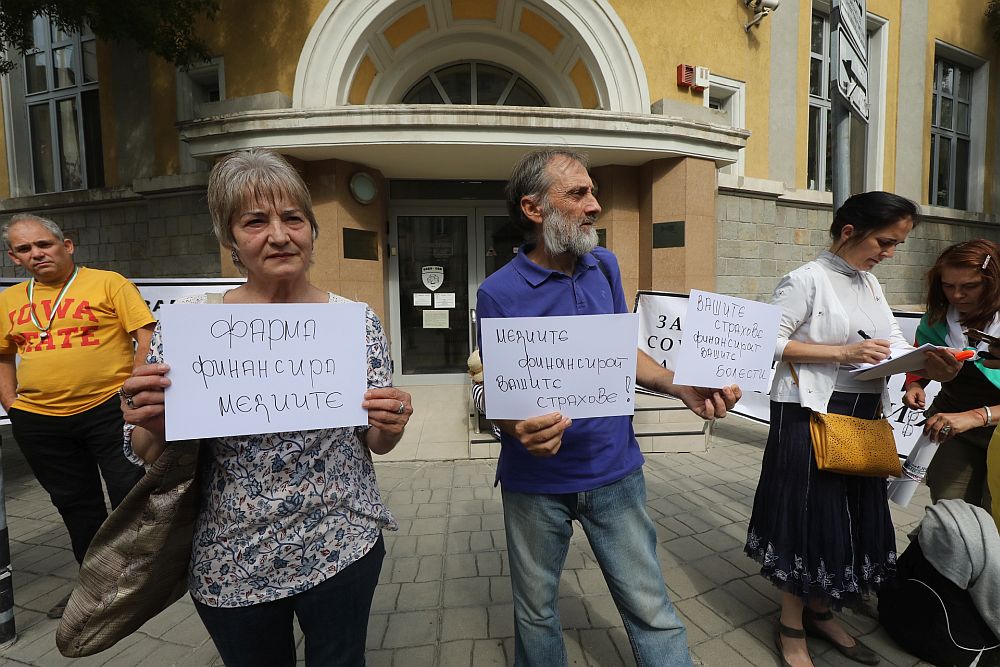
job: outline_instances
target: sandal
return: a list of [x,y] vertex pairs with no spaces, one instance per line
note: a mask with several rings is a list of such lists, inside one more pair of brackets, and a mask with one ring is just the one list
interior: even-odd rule
[[805,639],[807,635],[805,631],[801,629],[792,628],[781,623],[779,618],[775,632],[775,643],[778,653],[778,657],[781,667],[793,667],[785,658],[784,656],[782,636],[794,639]]
[[876,665],[880,663],[880,657],[873,651],[856,638],[853,638],[855,643],[851,646],[845,646],[835,641],[823,630],[817,625],[816,621],[828,621],[833,619],[833,612],[829,609],[824,612],[818,612],[806,606],[803,616],[803,625],[805,632],[808,636],[823,639],[831,644],[843,655],[851,660],[868,665]]

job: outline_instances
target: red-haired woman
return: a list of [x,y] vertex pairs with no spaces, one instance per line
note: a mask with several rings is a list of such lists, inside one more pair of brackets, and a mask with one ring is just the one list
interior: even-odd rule
[[[979,358],[966,362],[955,379],[944,383],[926,414],[925,433],[941,444],[928,469],[926,479],[934,502],[943,499],[961,499],[990,510],[990,496],[987,486],[987,449],[995,426],[1000,419],[1000,371],[985,367]],[[968,330],[975,329],[1000,337],[1000,247],[992,241],[977,239],[950,246],[942,253],[928,274],[929,288],[926,311],[917,329],[917,344],[930,343],[956,348],[978,348],[986,352],[987,344],[965,334]],[[903,402],[911,409],[925,408],[924,379],[908,376]]]

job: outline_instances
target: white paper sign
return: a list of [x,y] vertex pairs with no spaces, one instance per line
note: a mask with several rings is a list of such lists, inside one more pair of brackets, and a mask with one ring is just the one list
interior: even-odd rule
[[489,419],[520,419],[557,412],[569,418],[633,415],[637,347],[638,317],[633,314],[577,316],[521,318],[487,318],[480,321],[484,366],[487,415]]
[[[640,317],[639,347],[666,368],[673,369],[680,354],[680,338],[684,327],[688,301],[688,295],[662,292],[641,291],[637,294],[635,310]],[[905,457],[914,447],[922,432],[922,427],[918,425],[924,418],[924,410],[911,410],[902,403],[902,391],[905,375],[897,374],[888,378],[888,392],[892,403],[888,417],[893,427],[898,454]],[[770,417],[770,397],[767,391],[762,393],[745,391],[743,396],[731,412],[766,424]],[[902,330],[904,338],[913,341],[921,313],[894,311],[894,315]],[[939,383],[932,382],[925,387],[926,405],[931,405],[940,387]]]
[[681,345],[684,352],[678,356],[675,378],[675,383],[708,387],[720,387],[738,383],[743,391],[768,391],[778,327],[782,311],[779,307],[745,299],[696,290],[691,290]]
[[413,307],[428,307],[432,305],[431,297],[431,293],[413,293]]
[[171,385],[165,392],[166,436],[170,440],[280,432],[363,425],[368,423],[367,413],[361,406],[367,386],[367,356],[365,344],[365,305],[361,303],[338,304],[210,304],[164,305],[160,314],[165,362],[169,364]]
[[428,329],[449,329],[449,310],[435,310],[429,309],[422,311],[422,316],[423,328]]
[[456,297],[455,293],[444,293],[434,292],[434,308],[455,308],[456,304]]
[[[648,354],[665,368],[673,370],[681,354],[680,347],[688,305],[688,295],[662,292],[640,291],[636,298],[636,311],[640,317],[639,348]],[[775,364],[772,362],[767,384],[768,388],[763,393],[744,390],[743,396],[731,412],[757,421],[768,423],[770,414],[770,398],[768,394]]]

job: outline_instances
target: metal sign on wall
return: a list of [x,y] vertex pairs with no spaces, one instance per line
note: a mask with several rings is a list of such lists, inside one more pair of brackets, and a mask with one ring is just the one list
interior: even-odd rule
[[833,0],[831,15],[831,74],[833,86],[862,121],[867,124],[869,117],[868,83],[867,22],[866,0]]

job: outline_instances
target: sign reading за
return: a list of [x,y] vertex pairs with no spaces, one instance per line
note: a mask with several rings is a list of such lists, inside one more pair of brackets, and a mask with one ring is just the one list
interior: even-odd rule
[[674,381],[681,384],[717,388],[737,383],[744,391],[768,392],[778,327],[782,312],[780,307],[749,300],[696,290],[691,290],[681,345],[684,352],[678,355]]
[[165,361],[170,365],[170,384],[165,393],[166,437],[170,441],[198,438],[308,430],[368,424],[368,414],[361,406],[367,386],[367,358],[365,336],[365,305],[361,303],[332,304],[175,304],[162,306],[160,316]]
[[654,293],[639,291],[636,296],[634,309],[640,320],[639,331],[639,348],[668,370],[674,370],[683,331],[683,319],[686,315],[688,299],[686,295],[663,293]]
[[638,327],[638,317],[632,314],[510,318],[486,318],[480,321],[487,415],[488,419],[521,419],[556,412],[571,418],[630,415],[634,413],[634,398]]

